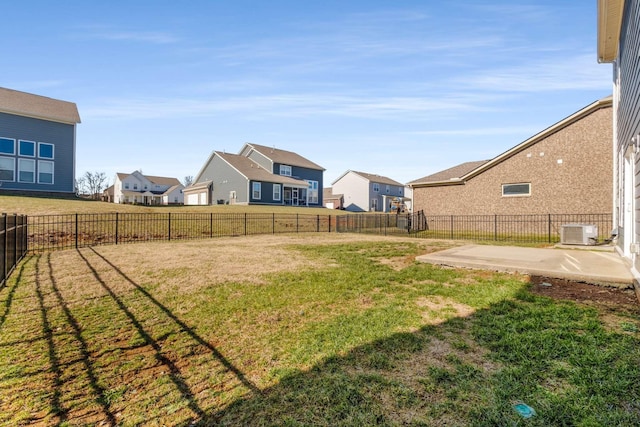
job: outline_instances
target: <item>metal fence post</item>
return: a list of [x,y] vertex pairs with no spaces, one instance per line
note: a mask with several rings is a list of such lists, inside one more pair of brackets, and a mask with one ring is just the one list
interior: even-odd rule
[[2,228],[4,241],[2,246],[3,250],[2,256],[3,258],[3,272],[2,276],[3,282],[6,280],[8,273],[8,263],[7,254],[8,250],[7,221],[7,215],[4,213],[2,214],[3,218],[3,226]]
[[496,241],[498,240],[497,221],[497,214],[494,214],[494,240]]
[[116,246],[118,244],[118,240],[119,234],[118,235],[119,223],[119,214],[120,213],[116,212],[115,217],[115,242]]
[[551,215],[549,212],[548,217],[548,243],[550,243],[552,242],[551,237],[551,231],[552,227],[551,222]]
[[78,213],[76,213],[75,216],[75,249],[78,249]]
[[275,213],[272,213],[272,234],[275,234]]
[[210,238],[214,237],[213,236],[213,213],[210,213]]
[[452,214],[450,217],[450,239],[453,240],[454,238],[454,217]]
[[18,255],[18,215],[14,213],[14,225],[14,229],[13,234],[14,232],[13,253],[14,255],[12,264],[15,266],[17,265],[19,259],[20,259]]
[[244,213],[244,234],[246,237],[247,233],[247,213]]
[[171,214],[169,211],[168,216],[168,241],[172,240],[171,239]]
[[317,215],[316,224],[317,222],[316,227],[316,232],[319,232],[320,230],[320,216],[319,214]]

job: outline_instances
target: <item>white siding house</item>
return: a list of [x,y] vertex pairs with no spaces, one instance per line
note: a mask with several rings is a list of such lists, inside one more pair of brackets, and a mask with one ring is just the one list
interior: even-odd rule
[[183,204],[184,202],[182,189],[185,187],[175,178],[151,176],[145,176],[140,171],[136,171],[130,174],[117,173],[115,179],[113,187],[113,202],[121,204],[124,203],[154,205]]
[[349,211],[360,212],[368,211],[377,212],[389,212],[391,209],[391,202],[397,200],[405,200],[405,185],[384,176],[349,170],[332,183],[332,188],[333,194],[343,194],[344,209]]

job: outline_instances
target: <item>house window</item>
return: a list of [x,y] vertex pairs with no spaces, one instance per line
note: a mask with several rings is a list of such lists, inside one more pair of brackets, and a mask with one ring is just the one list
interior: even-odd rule
[[390,186],[388,185],[386,185],[386,193],[389,194],[390,192]]
[[371,198],[371,210],[373,211],[377,211],[378,209],[378,200],[377,198],[373,198],[372,200]]
[[129,183],[127,182],[124,183],[124,188],[127,189],[129,189]]
[[514,184],[502,184],[502,197],[527,196],[531,195],[531,183],[516,183]]
[[254,182],[253,185],[252,198],[255,200],[260,200],[261,198],[261,182]]
[[403,195],[403,189],[402,187],[398,187],[398,195],[402,195],[401,196]]
[[54,146],[53,144],[45,143],[38,143],[38,157],[43,158],[50,159],[54,159]]
[[35,183],[35,161],[28,159],[18,159],[18,182],[31,183]]
[[54,163],[49,161],[38,161],[38,183],[47,184],[54,184]]
[[20,140],[19,143],[19,155],[22,156],[31,157],[35,157],[35,142],[31,141]]
[[285,176],[292,176],[292,167],[288,165],[280,165],[280,175]]
[[0,138],[0,154],[8,154],[15,155],[15,140],[6,138]]
[[138,185],[139,184],[135,183],[133,185],[133,190],[138,190]]
[[273,200],[276,201],[280,201],[281,199],[281,186],[278,184],[274,184],[273,189]]
[[380,191],[380,187],[378,183],[373,183],[373,190],[374,192],[378,192]]
[[0,181],[15,181],[15,163],[14,158],[0,157]]
[[307,194],[307,200],[309,204],[318,204],[318,181],[307,180],[308,185]]

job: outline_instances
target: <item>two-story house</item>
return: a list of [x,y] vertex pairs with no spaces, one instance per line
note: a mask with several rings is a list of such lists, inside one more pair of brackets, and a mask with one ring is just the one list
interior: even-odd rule
[[246,143],[237,155],[218,151],[212,153],[194,180],[194,184],[185,189],[185,204],[192,205],[225,204],[259,204],[322,207],[322,188],[324,168],[293,152],[260,145]]
[[117,173],[115,178],[114,185],[105,191],[111,201],[115,203],[125,204],[165,205],[172,204],[183,204],[184,200],[183,190],[184,186],[176,178],[152,176],[143,175],[140,171],[136,171],[130,174]]
[[385,176],[349,170],[348,170],[332,183],[332,190],[333,194],[343,194],[343,199],[344,209],[349,211],[360,212],[370,211],[375,212],[388,212],[392,211],[399,201],[405,201],[405,185]]
[[75,194],[76,144],[76,124],[81,123],[76,104],[46,97],[4,88],[0,88],[0,191],[19,191]]

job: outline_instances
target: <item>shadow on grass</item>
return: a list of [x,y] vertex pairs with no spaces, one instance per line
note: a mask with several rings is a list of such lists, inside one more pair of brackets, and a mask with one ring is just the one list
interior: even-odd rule
[[[11,286],[6,297],[2,314],[0,316],[0,329],[2,328],[11,309],[13,303],[13,299],[18,285],[21,281],[22,276],[24,272],[25,265],[27,262],[27,258],[20,263],[20,267],[15,277],[16,277],[13,286]],[[0,287],[0,291],[3,291],[6,286],[6,284]]]
[[[426,426],[443,425],[499,426],[508,425],[602,425],[637,426],[640,419],[640,336],[607,331],[599,321],[597,311],[568,302],[559,302],[533,295],[523,288],[513,300],[501,301],[466,318],[453,318],[439,325],[429,326],[412,333],[401,333],[354,349],[345,355],[332,357],[306,371],[296,371],[282,377],[279,383],[259,395],[237,401],[226,408],[201,418],[195,425],[303,426],[402,425]],[[535,408],[537,415],[525,420],[514,409],[514,404],[523,401]]]
[[82,328],[68,306],[58,287],[51,262],[51,253],[47,253],[45,259],[48,276],[46,280],[42,279],[43,274],[41,270],[42,256],[38,256],[35,263],[36,289],[37,298],[40,306],[43,334],[46,340],[54,390],[51,399],[52,412],[59,418],[59,423],[65,422],[69,415],[69,409],[64,407],[61,400],[63,382],[62,371],[49,318],[52,308],[46,305],[43,284],[48,281],[51,286],[56,303],[63,311],[66,322],[73,330],[72,334],[79,351],[79,359],[83,365],[94,399],[100,406],[107,425],[116,425],[116,418],[107,401],[105,394],[105,389],[100,386],[88,345],[83,336]]
[[[129,277],[114,264],[105,257],[92,248],[88,248],[100,258],[160,310],[185,333],[199,345],[207,349],[215,359],[221,363],[225,368],[229,372],[235,376],[239,380],[241,384],[254,393],[260,393],[260,389],[249,380],[246,377],[243,372],[231,363],[223,354],[207,341],[200,336],[190,327],[175,315],[165,306],[155,298],[145,289]],[[85,257],[80,253],[81,256],[94,273],[98,277],[97,273]],[[127,310],[124,306],[122,310]],[[107,290],[111,293],[113,291]]]

